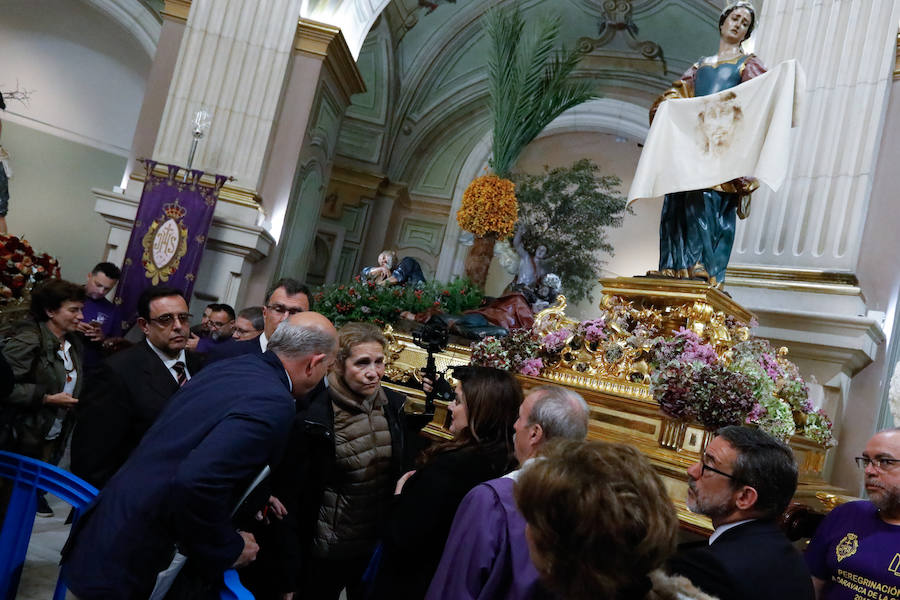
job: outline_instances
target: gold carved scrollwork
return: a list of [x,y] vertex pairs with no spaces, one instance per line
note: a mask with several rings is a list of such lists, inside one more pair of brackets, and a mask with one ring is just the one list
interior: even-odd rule
[[628,387],[634,396],[645,398],[648,394],[647,386],[650,380],[649,352],[653,337],[652,333],[659,330],[662,318],[658,311],[636,306],[632,303],[613,296],[603,296],[600,306],[609,333],[605,340],[589,341],[579,332],[579,322],[565,316],[566,299],[559,295],[555,304],[539,313],[535,320],[535,330],[541,337],[563,329],[573,332],[560,352],[544,357],[545,375],[558,380],[566,380],[575,374],[579,380],[598,381],[597,389],[605,387],[602,383],[623,382],[639,385]]
[[605,339],[591,341],[585,340],[579,322],[565,315],[567,304],[564,296],[559,296],[556,302],[536,316],[534,330],[539,337],[564,330],[571,332],[561,351],[544,354],[542,376],[562,382],[587,381],[589,387],[596,389],[612,389],[613,384],[623,384],[631,396],[648,398],[651,371],[650,362],[654,340],[659,336],[669,336],[682,327],[693,331],[704,341],[709,343],[724,360],[731,360],[731,348],[737,343],[749,339],[748,316],[735,314],[724,301],[715,297],[711,300],[706,296],[720,292],[703,289],[691,299],[679,294],[681,301],[674,301],[673,294],[665,290],[659,291],[660,283],[640,284],[654,287],[656,294],[641,294],[634,290],[624,290],[626,294],[605,293],[599,305],[600,315],[604,321]]
[[385,360],[386,366],[385,373],[385,377],[395,382],[402,383],[408,383],[416,378],[416,370],[408,368],[404,369],[398,363],[405,346],[400,342],[395,334],[392,326],[389,325],[384,328],[383,332],[388,342],[385,352]]

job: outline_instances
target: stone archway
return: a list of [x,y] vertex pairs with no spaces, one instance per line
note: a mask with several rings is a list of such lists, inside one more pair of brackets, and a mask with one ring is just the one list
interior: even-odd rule
[[[629,102],[610,99],[598,99],[573,108],[556,119],[542,131],[537,140],[551,136],[575,132],[586,133],[601,133],[627,137],[636,140],[643,141],[649,128],[646,108]],[[438,279],[448,279],[453,275],[462,273],[462,263],[468,248],[460,243],[460,230],[455,217],[468,183],[484,170],[490,157],[491,133],[487,132],[475,145],[467,156],[460,169],[453,197],[453,202],[436,274]]]

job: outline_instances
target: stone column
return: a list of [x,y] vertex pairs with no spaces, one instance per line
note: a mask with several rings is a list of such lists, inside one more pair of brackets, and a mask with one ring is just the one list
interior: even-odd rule
[[896,52],[896,40],[900,3],[881,1],[819,0],[767,0],[761,14],[755,51],[769,67],[795,57],[807,74],[807,95],[800,126],[795,135],[791,177],[776,194],[763,187],[753,195],[752,216],[739,227],[731,262],[735,266],[787,267],[823,271],[855,273],[888,99]]
[[146,89],[121,187],[126,188],[132,172],[141,170],[138,159],[153,157],[154,146],[165,106],[167,93],[174,73],[180,45],[184,32],[190,8],[190,2],[186,0],[167,0],[162,12],[163,22],[154,60],[147,80]]
[[[195,291],[198,302],[221,301],[239,306],[261,303],[262,291],[277,271],[303,278],[329,171],[338,129],[351,95],[365,88],[352,57],[338,28],[305,20],[298,25],[301,0],[166,0],[166,17],[181,22],[157,54],[158,83],[148,88],[132,154],[186,166],[191,144],[190,123],[196,111],[203,108],[212,115],[211,129],[198,147],[192,167],[236,177],[222,189]],[[140,198],[142,175],[136,168],[125,194],[96,189],[97,209],[112,225],[108,243],[111,257],[127,240],[130,229],[129,217]],[[284,247],[274,259],[264,260],[281,236]]]
[[[293,60],[287,83],[285,103],[274,140],[273,155],[264,178],[262,189],[264,194],[277,196],[272,217],[273,229],[277,229],[277,221],[283,219],[274,275],[304,278],[306,273],[323,201],[330,176],[340,126],[352,95],[365,90],[365,85],[344,38],[337,27],[301,19],[296,34]],[[293,119],[284,118],[288,110],[296,112]],[[253,285],[260,287],[259,276]]]
[[805,376],[814,375],[822,386],[821,402],[833,418],[840,446],[830,455],[826,473],[834,467],[833,483],[856,492],[859,479],[851,458],[865,442],[879,408],[878,380],[884,359],[883,312],[875,312],[856,276],[864,265],[864,230],[869,212],[895,64],[897,27],[900,2],[836,0],[765,0],[755,51],[769,67],[794,57],[807,73],[807,91],[799,128],[794,133],[790,177],[776,194],[764,187],[753,194],[751,218],[740,223],[725,285],[734,299],[755,313],[761,325],[755,334],[791,348],[791,355]]
[[201,142],[194,160],[194,168],[228,174],[236,179],[234,187],[253,193],[258,191],[278,107],[288,68],[301,0],[193,0],[153,154],[156,160],[186,165],[192,139],[189,125],[195,113],[202,108],[211,114],[212,122],[208,136]]

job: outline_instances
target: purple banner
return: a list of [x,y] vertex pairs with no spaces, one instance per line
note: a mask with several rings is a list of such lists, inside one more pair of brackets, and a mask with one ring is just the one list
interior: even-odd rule
[[183,181],[178,165],[165,165],[166,175],[154,174],[155,161],[145,160],[146,179],[122,269],[122,274],[114,300],[117,308],[114,335],[120,335],[133,325],[137,316],[137,299],[145,288],[155,285],[163,285],[181,290],[189,302],[211,223],[219,191],[226,180],[226,176],[216,175],[213,184],[201,182],[203,171],[191,170],[187,172],[187,181]]

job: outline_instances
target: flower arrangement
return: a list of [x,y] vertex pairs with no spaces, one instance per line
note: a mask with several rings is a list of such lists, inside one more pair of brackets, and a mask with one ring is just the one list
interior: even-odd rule
[[551,354],[556,354],[560,353],[565,349],[573,335],[572,331],[565,328],[563,328],[547,334],[541,340],[541,346],[544,351]]
[[581,322],[576,330],[576,335],[581,336],[584,340],[590,344],[595,344],[607,339],[606,324],[605,318],[600,318]]
[[464,193],[460,208],[457,213],[457,220],[460,227],[480,237],[493,236],[500,240],[508,238],[513,232],[518,218],[518,205],[515,194],[515,184],[508,179],[504,179],[492,174],[486,174],[475,179],[471,182]]
[[494,250],[494,243],[511,235],[518,218],[518,204],[515,197],[515,185],[508,179],[521,152],[551,121],[571,107],[596,97],[593,82],[573,77],[574,72],[583,54],[583,50],[557,51],[553,48],[560,36],[561,22],[559,17],[539,18],[530,31],[526,31],[524,17],[520,11],[494,8],[485,15],[484,23],[488,43],[487,66],[489,102],[492,121],[492,154],[490,165],[493,173],[475,179],[466,189],[457,217],[460,227],[476,235],[465,262],[466,275],[476,284],[483,288]]
[[807,387],[795,365],[774,351],[766,340],[753,339],[738,343],[721,358],[712,346],[701,339],[695,332],[681,328],[670,341],[659,337],[652,348],[654,370],[651,376],[651,391],[665,414],[677,419],[698,421],[706,427],[714,429],[725,425],[746,423],[755,425],[784,441],[797,432],[827,446],[833,443],[830,423],[823,411],[816,411],[809,400]]
[[7,304],[17,301],[21,301],[34,284],[49,278],[60,278],[59,262],[53,257],[46,253],[37,254],[27,240],[8,234],[0,234],[0,302]]
[[322,286],[313,295],[316,310],[324,315],[337,325],[355,321],[370,322],[382,326],[396,322],[404,311],[416,313],[432,308],[451,314],[455,314],[480,306],[483,293],[467,279],[460,278],[445,284],[433,281],[413,286],[384,286],[356,277],[351,284],[334,284]]
[[472,352],[470,363],[474,365],[490,367],[517,372],[525,375],[538,376],[543,368],[543,362],[539,354],[542,343],[531,329],[518,329],[501,338],[489,336],[472,345]]

